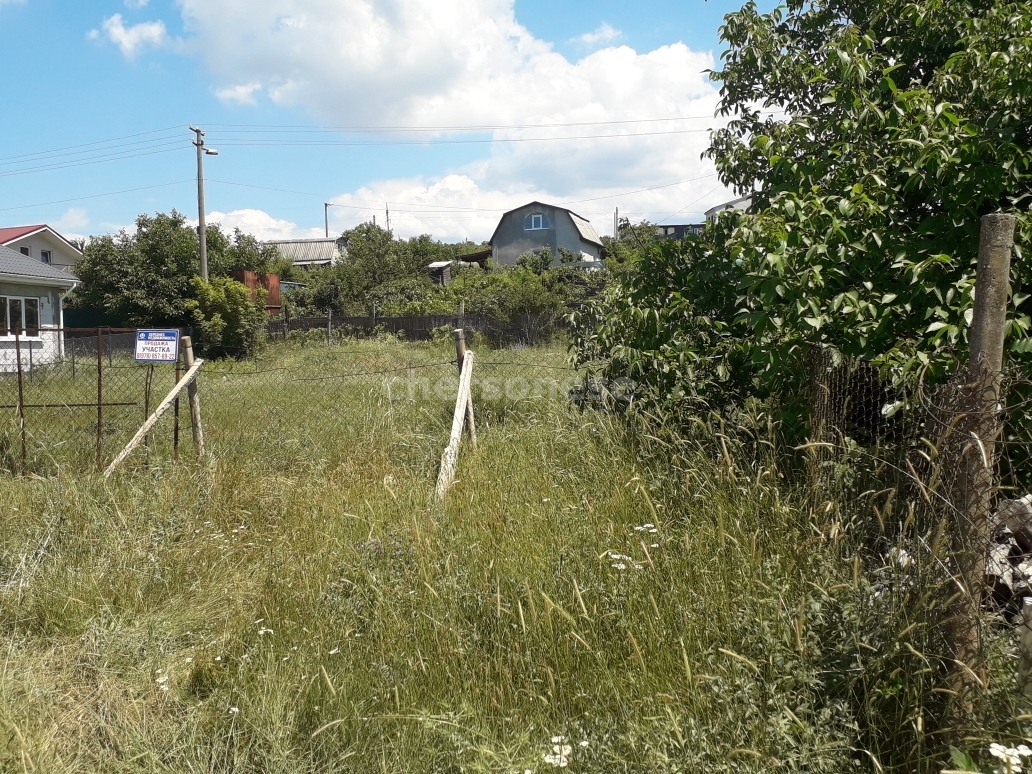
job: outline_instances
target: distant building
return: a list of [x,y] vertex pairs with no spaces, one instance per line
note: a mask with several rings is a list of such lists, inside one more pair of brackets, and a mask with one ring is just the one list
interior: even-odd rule
[[668,225],[664,224],[656,227],[656,237],[659,239],[672,239],[679,240],[684,239],[686,235],[698,235],[702,233],[705,224],[680,224]]
[[494,262],[500,265],[513,265],[523,253],[540,251],[547,246],[558,259],[560,248],[565,248],[586,261],[599,261],[602,242],[594,228],[588,220],[565,208],[535,201],[503,214],[490,240]]
[[752,196],[744,196],[716,206],[710,209],[705,212],[705,217],[707,221],[714,221],[721,212],[732,210],[745,211],[751,204]]
[[17,372],[19,351],[23,370],[53,362],[61,355],[63,347],[63,300],[77,283],[77,278],[68,272],[42,263],[38,259],[0,245],[0,372]]
[[347,242],[342,236],[338,238],[325,238],[286,240],[270,240],[265,243],[277,248],[282,258],[291,261],[298,266],[306,268],[316,266],[333,266],[346,258],[347,254]]
[[5,246],[25,256],[71,274],[75,266],[82,257],[81,251],[74,245],[50,227],[44,224],[0,228],[0,246]]
[[444,286],[448,285],[451,281],[452,261],[437,261],[429,264],[427,268],[431,279],[437,284]]

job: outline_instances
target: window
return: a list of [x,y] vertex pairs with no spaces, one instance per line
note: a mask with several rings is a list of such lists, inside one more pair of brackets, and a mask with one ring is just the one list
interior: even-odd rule
[[26,256],[30,256],[30,248],[27,246],[21,246],[20,249],[21,254]]
[[40,259],[42,263],[48,264],[52,264],[52,254],[50,250],[40,250]]
[[36,336],[40,334],[39,308],[40,302],[39,298],[27,298],[4,296],[0,296],[0,335],[11,336],[16,332],[22,335]]
[[541,230],[551,228],[547,217],[541,213],[534,213],[526,217],[524,224],[525,230]]

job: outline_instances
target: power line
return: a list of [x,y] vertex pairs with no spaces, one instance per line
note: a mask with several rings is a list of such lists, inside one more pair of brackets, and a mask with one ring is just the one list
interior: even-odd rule
[[193,179],[167,183],[122,190],[122,191],[109,192],[46,202],[2,208],[0,208],[0,211],[8,211],[32,208],[72,202],[118,195],[152,189],[161,188],[193,182]]
[[629,132],[618,134],[575,135],[569,136],[553,137],[485,138],[455,139],[374,140],[366,141],[324,140],[300,141],[266,140],[257,139],[251,140],[224,138],[218,140],[219,145],[241,147],[253,146],[260,147],[330,147],[343,146],[358,147],[381,146],[423,145],[474,144],[498,144],[532,142],[546,142],[593,139],[617,139],[635,137],[679,135],[709,132],[711,129],[686,129],[649,132]]
[[157,150],[124,155],[114,154],[108,154],[80,161],[34,167],[16,170],[0,171],[0,177],[9,177],[40,172],[71,168],[145,156],[156,155],[176,151],[179,147],[171,147],[164,150]]
[[114,138],[75,145],[62,147],[46,151],[42,151],[23,155],[0,158],[0,162],[30,156],[44,155],[61,151],[97,145],[102,145],[127,139],[169,131],[181,128],[181,126],[178,125],[170,127],[132,134]]
[[[344,126],[314,127],[299,125],[227,124],[212,123],[206,125],[214,127],[230,127],[233,132],[245,133],[235,128],[252,129],[256,132],[274,130],[290,131],[291,133],[304,132],[346,132],[373,133],[383,131],[400,131],[404,132],[421,131],[427,132],[452,131],[489,131],[513,129],[546,128],[562,128],[566,127],[616,125],[632,123],[648,123],[691,120],[712,119],[723,120],[712,114],[692,116],[679,116],[658,118],[624,119],[606,121],[562,122],[536,124],[441,126],[407,127],[401,126]],[[761,114],[772,115],[784,113],[785,111],[762,111]]]

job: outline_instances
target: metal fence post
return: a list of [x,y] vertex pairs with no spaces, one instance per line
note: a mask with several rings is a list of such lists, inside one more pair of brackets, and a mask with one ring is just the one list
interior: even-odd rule
[[[995,492],[994,463],[996,440],[1001,428],[1001,387],[1011,260],[1016,220],[1011,214],[994,213],[982,217],[973,315],[969,338],[970,350],[964,402],[968,415],[960,451],[957,505],[961,522],[954,531],[953,542],[961,580],[967,592],[958,602],[954,645],[963,695],[981,687],[975,671],[981,660],[980,608],[985,590],[986,557],[992,533],[991,512]],[[962,698],[964,705],[969,706],[970,702]]]
[[98,469],[103,469],[102,456],[103,414],[103,336],[102,329],[98,327],[97,332],[97,427],[96,450],[96,460]]
[[23,373],[20,342],[20,332],[16,327],[15,335],[18,387],[18,401],[21,444],[22,470],[26,472],[27,460],[26,427],[25,406],[23,380]]

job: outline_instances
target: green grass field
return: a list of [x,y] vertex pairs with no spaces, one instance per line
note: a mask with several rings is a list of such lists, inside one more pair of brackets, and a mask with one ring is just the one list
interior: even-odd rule
[[[682,449],[661,464],[644,460],[610,417],[572,409],[562,397],[522,397],[525,385],[478,401],[479,448],[463,447],[456,484],[442,505],[432,493],[454,406],[405,380],[424,370],[454,383],[451,345],[374,341],[317,346],[276,345],[257,363],[212,363],[201,384],[209,456],[194,458],[185,411],[182,458],[170,461],[168,419],[155,432],[150,458],[142,451],[107,482],[88,465],[58,464],[49,476],[9,477],[0,488],[0,741],[0,772],[516,772],[846,771],[858,766],[854,710],[826,698],[828,599],[861,593],[863,582],[807,511],[783,495],[774,469],[737,473],[730,459]],[[560,349],[477,351],[482,376],[557,370],[564,359]],[[345,379],[321,377],[387,371]]]

